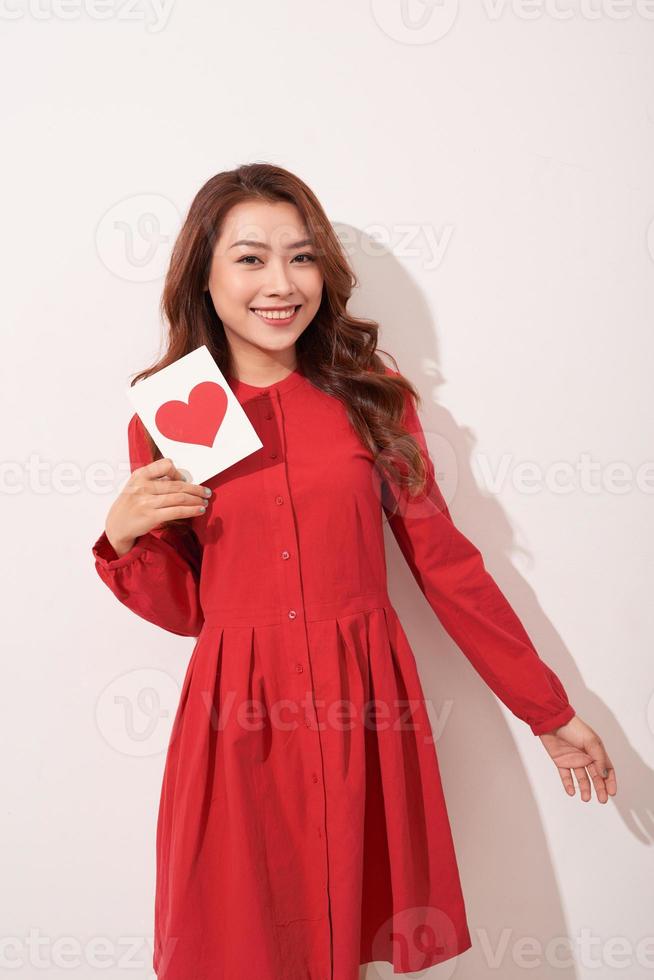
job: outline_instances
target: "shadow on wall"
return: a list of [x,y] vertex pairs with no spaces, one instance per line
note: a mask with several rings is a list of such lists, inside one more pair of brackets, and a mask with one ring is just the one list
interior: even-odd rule
[[[561,965],[552,965],[544,958],[545,947],[556,937],[570,936],[545,832],[528,774],[498,700],[440,625],[413,578],[390,531],[386,528],[389,589],[416,656],[434,732],[474,945],[458,960],[425,971],[424,978],[463,973],[467,977],[501,976],[503,980],[524,980],[524,966],[514,960],[514,946],[532,938],[527,960],[533,964],[542,956],[538,975],[554,969],[559,980],[576,980],[579,971],[569,961],[575,950],[574,937],[557,945],[552,954]],[[344,242],[360,284],[348,305],[351,312],[380,322],[379,347],[397,358],[398,369],[413,381],[423,398],[419,411],[438,478],[455,523],[481,550],[486,566],[522,621],[539,654],[560,677],[577,712],[601,734],[618,773],[619,793],[608,805],[616,806],[627,826],[643,843],[651,844],[654,834],[648,801],[654,798],[653,773],[628,743],[612,712],[584,683],[572,655],[542,609],[533,590],[512,563],[517,549],[513,530],[497,496],[486,495],[476,482],[470,464],[475,442],[472,431],[460,425],[437,400],[439,386],[443,384],[438,345],[438,328],[418,286],[393,254],[349,225],[337,224],[337,232]],[[583,807],[578,791],[569,799],[548,756],[552,793],[564,797],[564,805]],[[436,454],[437,440],[447,451],[457,470],[456,495],[448,493],[447,461]],[[361,980],[394,976],[391,965],[379,964],[361,968]],[[535,753],[542,752],[539,739],[524,725]],[[591,804],[598,820],[604,816],[593,792]]]

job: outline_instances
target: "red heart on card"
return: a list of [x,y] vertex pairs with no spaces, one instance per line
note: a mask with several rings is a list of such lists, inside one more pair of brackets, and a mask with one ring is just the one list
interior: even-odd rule
[[176,400],[166,402],[159,407],[155,415],[155,423],[160,432],[166,437],[179,442],[192,443],[212,447],[217,433],[225,416],[227,405],[227,396],[223,388],[213,382],[207,381],[196,384],[189,394],[188,403]]

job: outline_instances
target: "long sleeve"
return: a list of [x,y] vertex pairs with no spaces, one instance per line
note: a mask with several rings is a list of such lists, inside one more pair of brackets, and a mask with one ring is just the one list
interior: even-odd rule
[[[97,573],[121,603],[146,620],[172,633],[187,636],[199,636],[204,620],[199,594],[200,571],[202,559],[202,547],[192,528],[182,529],[178,526],[164,525],[138,537],[129,552],[122,556],[117,556],[104,531],[92,547]],[[145,430],[138,416],[133,415],[128,426],[129,455],[131,471],[152,461]]]
[[456,528],[437,483],[422,428],[412,399],[407,393],[404,420],[409,431],[419,442],[428,473],[426,487],[421,495],[411,498],[405,489],[384,480],[383,505],[392,531],[415,579],[443,626],[487,684],[513,714],[528,724],[535,736],[545,733],[568,722],[575,714],[560,679],[538,655],[523,625],[485,566],[480,550]]

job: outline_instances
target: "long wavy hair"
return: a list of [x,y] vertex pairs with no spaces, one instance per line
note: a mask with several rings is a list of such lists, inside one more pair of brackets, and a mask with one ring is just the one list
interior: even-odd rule
[[[345,406],[351,422],[363,444],[368,447],[385,477],[414,495],[425,490],[426,468],[419,444],[401,422],[407,396],[419,406],[421,398],[414,385],[398,371],[394,357],[382,350],[393,363],[394,374],[388,374],[377,348],[379,324],[373,320],[352,316],[345,307],[358,282],[343,248],[316,196],[302,180],[282,167],[264,163],[252,163],[216,174],[200,188],[193,200],[173,248],[160,303],[160,313],[167,327],[166,351],[155,364],[137,374],[129,384],[134,385],[205,344],[223,373],[233,373],[229,344],[207,288],[214,247],[221,234],[226,216],[232,207],[244,201],[289,202],[298,208],[314,245],[316,260],[323,276],[323,292],[319,310],[296,342],[296,360],[303,374],[316,387],[339,399]],[[163,455],[147,433],[153,460]],[[181,519],[165,523],[188,527],[188,522]]]

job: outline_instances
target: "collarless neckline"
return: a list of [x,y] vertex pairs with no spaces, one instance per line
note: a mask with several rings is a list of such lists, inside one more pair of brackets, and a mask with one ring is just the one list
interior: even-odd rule
[[296,387],[305,377],[299,366],[281,380],[266,386],[255,386],[235,378],[232,374],[226,372],[225,376],[234,392],[239,394],[259,396],[267,396],[277,391],[281,394],[284,394]]

